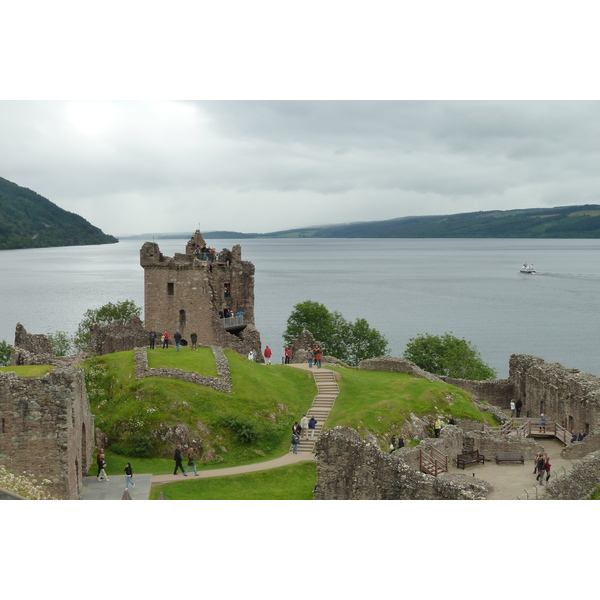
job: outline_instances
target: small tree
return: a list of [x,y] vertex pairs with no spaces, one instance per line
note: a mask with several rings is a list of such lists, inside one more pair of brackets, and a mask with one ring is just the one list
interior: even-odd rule
[[409,340],[404,353],[404,358],[408,359],[424,370],[434,374],[460,379],[478,380],[493,379],[497,376],[496,371],[483,362],[481,355],[471,342],[456,337],[450,333],[437,336],[429,334],[423,334]]
[[349,331],[347,347],[346,359],[349,364],[356,366],[362,361],[367,359],[386,355],[388,352],[388,343],[384,336],[377,330],[370,327],[367,321],[362,318],[357,318],[353,324],[349,324]]
[[58,332],[46,334],[51,345],[54,356],[66,356],[72,353],[73,347],[73,337],[63,331],[56,331]]
[[312,301],[305,301],[295,305],[287,323],[287,328],[283,336],[285,342],[289,345],[306,329],[323,345],[324,352],[354,366],[358,365],[361,360],[378,357],[387,353],[388,343],[380,332],[370,327],[365,319],[357,318],[355,323],[348,322],[338,311],[331,312],[322,304]]
[[5,341],[3,339],[0,343],[0,366],[8,366],[10,363],[11,354],[12,346]]
[[117,320],[124,322],[134,316],[140,317],[142,309],[130,300],[126,300],[114,304],[110,302],[97,309],[88,309],[84,315],[83,319],[78,326],[73,342],[77,350],[82,351],[86,349],[90,342],[90,327],[94,324],[103,325],[107,325]]

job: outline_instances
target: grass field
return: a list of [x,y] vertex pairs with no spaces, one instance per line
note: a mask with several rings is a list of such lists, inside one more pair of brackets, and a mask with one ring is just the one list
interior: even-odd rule
[[309,461],[274,469],[239,475],[210,478],[195,478],[192,471],[191,480],[165,484],[151,488],[150,499],[157,499],[160,492],[164,494],[165,499],[190,500],[312,500],[312,492],[316,483],[316,462]]

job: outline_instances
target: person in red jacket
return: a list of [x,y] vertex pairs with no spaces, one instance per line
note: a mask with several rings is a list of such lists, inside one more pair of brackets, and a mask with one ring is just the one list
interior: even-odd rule
[[272,352],[271,350],[267,345],[263,353],[265,359],[265,363],[266,365],[270,365],[271,364],[271,360]]

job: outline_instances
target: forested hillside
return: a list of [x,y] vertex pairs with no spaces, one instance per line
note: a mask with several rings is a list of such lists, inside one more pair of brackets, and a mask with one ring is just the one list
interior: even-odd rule
[[405,217],[383,221],[361,222],[279,231],[255,236],[261,237],[358,238],[600,238],[600,205],[582,205],[541,209],[521,209],[505,211],[485,211],[437,216],[423,216]]
[[62,209],[37,193],[0,177],[0,250],[8,249],[55,247],[60,246],[106,244],[119,242],[116,238],[103,232],[80,216]]

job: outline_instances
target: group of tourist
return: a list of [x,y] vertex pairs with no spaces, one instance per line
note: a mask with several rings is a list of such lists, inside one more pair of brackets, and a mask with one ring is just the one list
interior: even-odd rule
[[313,362],[317,368],[321,368],[321,363],[323,355],[321,346],[317,344],[313,349],[308,349],[307,354],[307,359],[309,368],[312,368]]
[[187,451],[187,466],[184,471],[183,464],[183,459],[182,446],[177,444],[174,455],[175,467],[173,475],[177,475],[178,469],[180,469],[184,476],[187,476],[188,470],[193,469],[195,476],[199,476],[195,462],[196,454],[194,448],[190,447]]
[[520,414],[522,409],[523,404],[520,398],[517,401],[511,400],[510,405],[511,414],[511,418],[514,418],[516,415],[516,418],[520,418]]
[[[109,482],[109,480],[105,470],[107,464],[105,459],[104,448],[101,448],[97,454],[96,459],[98,469],[97,476],[97,481],[104,481]],[[132,467],[130,462],[127,462],[124,469],[125,475],[125,491],[128,491],[129,487],[135,487],[135,483],[133,481],[133,472]]]
[[395,436],[397,435],[392,435],[390,442],[390,454],[392,453],[396,450],[404,447],[405,446],[404,441],[401,435]]
[[[168,349],[171,338],[168,332],[166,330],[159,339],[163,349]],[[181,333],[177,330],[173,336],[173,340],[175,343],[176,351],[180,351],[183,339]],[[152,330],[149,333],[149,345],[151,350],[155,350],[156,339],[158,338],[156,331]],[[191,346],[192,351],[197,349],[197,340],[198,338],[195,330],[190,334]]]
[[193,251],[194,255],[197,259],[210,262],[214,262],[216,260],[217,254],[215,249],[205,245],[201,247],[197,244]]
[[546,476],[546,482],[547,484],[550,478],[550,472],[551,466],[548,455],[541,452],[537,452],[534,461],[534,469],[533,473],[537,474],[536,481],[539,481],[540,485],[543,485],[544,475]]
[[299,422],[301,423],[295,422],[292,428],[292,437],[291,441],[293,453],[297,454],[299,442],[302,436],[306,439],[310,438],[308,434],[310,429],[310,437],[314,438],[315,429],[318,422],[314,416],[310,418],[305,414]]
[[243,312],[239,311],[236,313],[232,310],[228,308],[224,308],[224,309],[219,311],[219,319],[235,317],[233,316],[243,317]]

